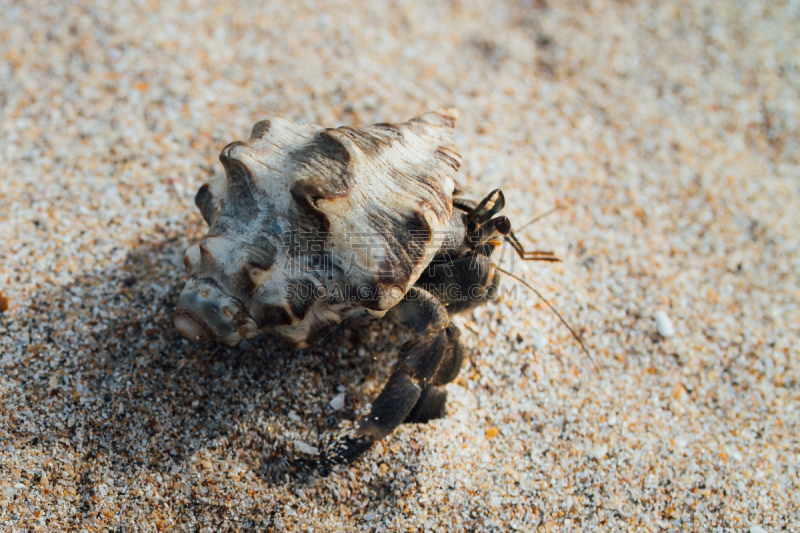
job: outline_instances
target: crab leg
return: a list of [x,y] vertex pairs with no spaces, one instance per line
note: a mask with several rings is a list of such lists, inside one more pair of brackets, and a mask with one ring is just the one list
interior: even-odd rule
[[337,441],[325,451],[320,459],[323,467],[350,463],[366,451],[371,445],[389,435],[404,421],[422,421],[439,416],[443,413],[446,392],[440,385],[456,376],[464,357],[458,340],[459,332],[456,326],[448,326],[449,318],[443,303],[425,290],[415,286],[409,291],[401,302],[389,311],[389,316],[416,334],[417,338],[406,342],[401,349],[398,362],[385,387],[373,403],[370,413],[361,420],[355,435]]

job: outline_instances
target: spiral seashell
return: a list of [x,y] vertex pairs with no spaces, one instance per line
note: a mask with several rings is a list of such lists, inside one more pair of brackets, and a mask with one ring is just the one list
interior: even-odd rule
[[401,300],[435,255],[453,209],[452,196],[460,158],[451,141],[458,112],[448,109],[428,113],[401,124],[383,123],[365,127],[326,128],[274,118],[256,123],[249,140],[228,144],[219,155],[225,172],[201,187],[194,200],[209,226],[208,235],[187,250],[184,259],[189,278],[179,298],[174,319],[175,327],[189,340],[216,340],[232,345],[263,333],[274,334],[302,347],[326,328],[352,316],[379,317]]

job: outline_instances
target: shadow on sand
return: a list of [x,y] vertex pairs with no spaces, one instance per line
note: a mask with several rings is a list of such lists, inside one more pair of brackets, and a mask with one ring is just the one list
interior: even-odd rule
[[[92,506],[94,464],[123,475],[131,469],[179,473],[198,451],[215,450],[215,455],[246,463],[268,484],[284,484],[288,478],[274,476],[269,460],[282,442],[297,440],[314,443],[320,433],[336,428],[341,420],[356,418],[356,411],[370,401],[388,374],[394,348],[390,340],[391,326],[371,326],[359,329],[340,325],[309,350],[292,350],[279,341],[264,336],[231,349],[217,344],[192,344],[182,338],[172,326],[172,309],[183,285],[184,270],[181,261],[186,239],[164,238],[157,245],[141,245],[129,253],[124,263],[106,271],[83,275],[64,287],[49,287],[32,295],[30,305],[0,315],[0,326],[10,333],[11,351],[5,358],[4,374],[11,387],[0,397],[5,405],[14,405],[0,422],[0,435],[20,451],[27,449],[56,454],[60,448],[80,457],[78,498],[87,512]],[[340,391],[347,390],[348,401],[344,409],[336,412],[328,402]]]

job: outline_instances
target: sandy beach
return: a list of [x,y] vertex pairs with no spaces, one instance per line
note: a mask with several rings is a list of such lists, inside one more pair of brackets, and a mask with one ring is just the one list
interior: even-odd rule
[[[143,2],[0,2],[0,532],[499,531],[793,531],[800,526],[800,2],[472,0],[401,0],[397,2]],[[310,349],[296,350],[265,336],[235,347],[189,343],[173,328],[172,312],[186,277],[182,253],[207,232],[193,197],[205,180],[222,171],[218,153],[228,142],[247,138],[254,122],[271,117],[330,126],[396,122],[445,106],[460,111],[455,140],[463,159],[458,179],[474,199],[500,187],[507,197],[506,213],[517,227],[557,206],[561,208],[519,233],[528,248],[554,250],[562,263],[521,263],[506,252],[502,263],[546,296],[582,337],[599,369],[595,369],[568,331],[536,296],[508,276],[501,299],[455,319],[469,352],[468,363],[449,389],[447,417],[424,424],[404,425],[356,463],[320,480],[275,475],[269,465],[277,448],[310,444],[358,419],[381,389],[408,334],[386,322],[336,328]]]

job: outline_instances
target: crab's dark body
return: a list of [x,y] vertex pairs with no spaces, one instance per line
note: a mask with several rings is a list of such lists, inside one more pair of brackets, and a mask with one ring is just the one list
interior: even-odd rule
[[[299,347],[306,345],[331,326],[349,318],[389,317],[412,332],[412,338],[399,349],[398,363],[368,415],[361,419],[355,432],[326,445],[310,463],[329,469],[332,465],[350,462],[405,421],[421,422],[444,415],[447,384],[457,377],[465,356],[458,328],[449,317],[493,298],[498,271],[489,258],[503,236],[513,236],[508,218],[497,215],[504,205],[503,193],[496,189],[478,203],[460,197],[454,181],[461,160],[450,139],[456,118],[455,110],[444,110],[421,116],[403,124],[379,124],[363,128],[327,128],[295,124],[279,119],[257,123],[248,142],[234,142],[224,148],[220,157],[226,172],[201,188],[195,200],[210,228],[203,240],[187,250],[184,261],[190,276],[179,299],[174,321],[178,330],[190,340],[216,340],[231,345],[263,333],[276,335]],[[525,253],[514,239],[516,251]]]
[[460,340],[460,330],[450,319],[453,315],[473,308],[495,298],[499,272],[490,258],[498,243],[497,237],[507,234],[510,229],[507,217],[492,217],[503,208],[504,200],[501,190],[494,190],[479,204],[469,199],[456,197],[443,242],[431,263],[401,301],[386,315],[412,332],[413,338],[401,347],[397,364],[383,390],[373,403],[370,413],[361,420],[357,434],[337,441],[325,447],[320,459],[314,463],[319,464],[325,473],[332,465],[349,463],[404,422],[424,422],[444,416],[447,396],[445,385],[456,379],[465,360],[465,350]]

